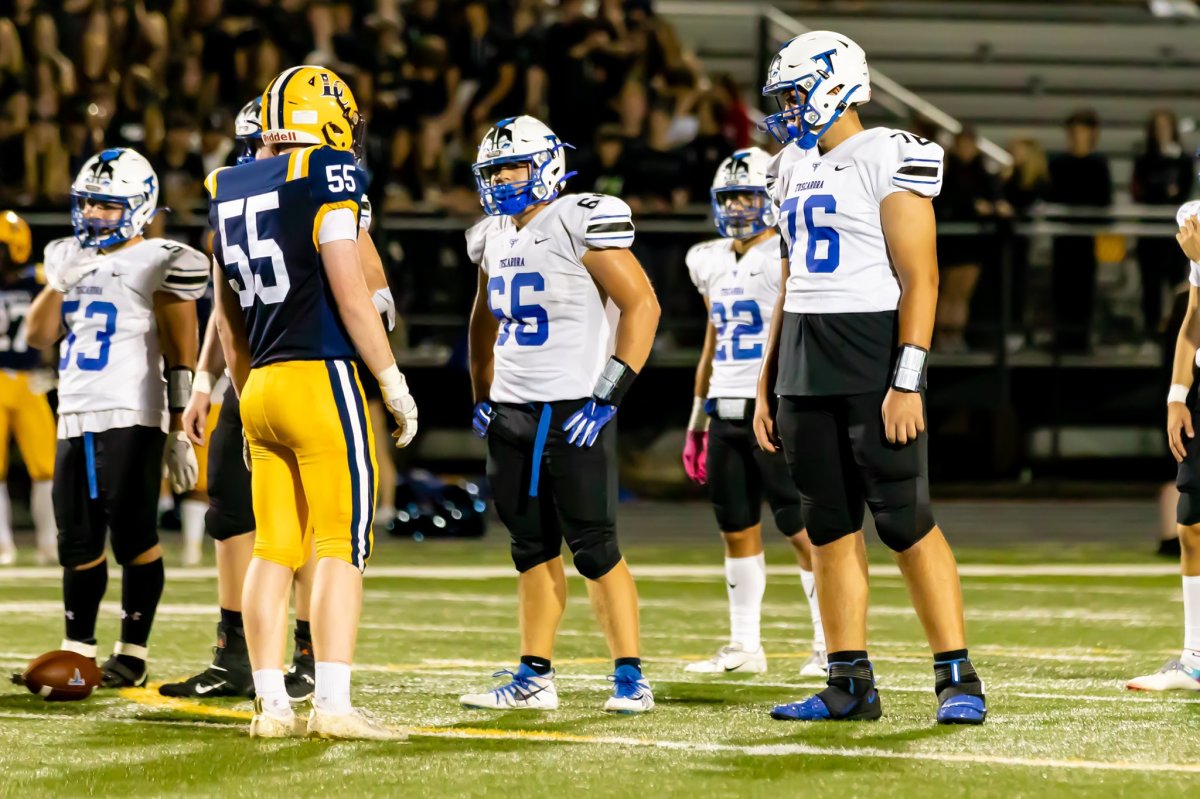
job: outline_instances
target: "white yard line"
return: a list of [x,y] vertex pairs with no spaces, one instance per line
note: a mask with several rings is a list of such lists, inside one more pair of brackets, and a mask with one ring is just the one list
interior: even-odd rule
[[[961,576],[982,578],[1005,577],[1149,577],[1174,576],[1179,573],[1178,565],[1167,563],[1147,564],[975,564],[959,565]],[[472,580],[515,579],[512,567],[488,565],[474,566],[433,565],[427,566],[381,566],[370,566],[365,574],[369,578],[444,580]],[[683,578],[724,578],[724,568],[719,565],[664,565],[632,566],[635,577],[649,580]],[[48,567],[0,567],[0,583],[34,579],[56,580],[61,578],[61,569]],[[194,580],[215,579],[216,571],[213,567],[185,568],[170,567],[166,570],[168,580]],[[899,569],[893,564],[871,565],[871,574],[886,577],[900,577]],[[769,576],[796,577],[795,565],[773,565],[766,568]],[[578,575],[569,565],[566,572],[573,577]],[[112,577],[119,578],[120,571],[115,569]]]

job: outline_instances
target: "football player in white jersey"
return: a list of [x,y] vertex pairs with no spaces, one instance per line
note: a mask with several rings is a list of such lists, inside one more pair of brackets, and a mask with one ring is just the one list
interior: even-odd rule
[[206,291],[209,261],[193,248],[169,240],[144,238],[143,230],[157,210],[158,179],[147,160],[132,150],[113,147],[87,160],[72,186],[74,237],[52,241],[45,250],[46,286],[30,309],[28,341],[33,347],[48,348],[66,332],[60,347],[58,446],[53,487],[60,562],[63,567],[66,637],[61,648],[96,657],[95,622],[109,577],[104,545],[109,534],[114,557],[122,567],[122,635],[102,670],[104,687],[143,686],[147,678],[148,637],[165,579],[157,529],[157,496],[164,463],[174,492],[190,491],[197,479],[197,463],[191,443],[182,429],[182,412],[190,394],[198,343],[195,301]]
[[1181,690],[1200,691],[1200,443],[1195,435],[1200,423],[1200,404],[1197,400],[1197,374],[1200,344],[1200,201],[1189,201],[1177,211],[1177,222],[1180,227],[1177,240],[1190,261],[1188,306],[1176,343],[1171,385],[1167,400],[1167,429],[1170,447],[1177,464],[1177,486],[1179,490],[1176,518],[1180,544],[1184,615],[1184,643],[1180,656],[1171,659],[1155,673],[1137,677],[1127,683],[1127,689],[1148,691]]
[[[637,590],[617,545],[615,523],[617,495],[615,414],[650,352],[660,312],[652,286],[629,248],[635,237],[629,206],[617,198],[601,194],[560,195],[567,177],[563,142],[539,120],[523,116],[499,121],[482,140],[474,170],[486,218],[467,232],[470,259],[480,266],[477,295],[470,321],[470,366],[475,403],[474,430],[488,441],[488,473],[498,513],[510,532],[512,557],[518,572],[521,663],[502,687],[460,698],[465,707],[493,709],[554,709],[559,705],[552,661],[556,632],[566,604],[566,584],[561,552],[564,539],[572,552],[576,569],[587,579],[588,593],[614,659],[614,691],[603,707],[609,712],[634,713],[653,709],[652,692],[641,671]],[[609,304],[620,319],[610,327]]]
[[765,495],[776,525],[794,547],[813,622],[813,654],[801,669],[801,676],[824,676],[825,645],[811,564],[811,548],[804,528],[800,497],[782,456],[758,448],[751,425],[758,377],[766,337],[781,284],[776,214],[766,190],[766,169],[771,156],[757,147],[737,151],[719,165],[711,192],[715,222],[721,238],[694,245],[685,256],[689,274],[705,302],[709,315],[703,351],[696,371],[695,392],[683,457],[685,471],[694,482],[708,485],[715,516],[725,544],[725,566],[730,608],[730,641],[713,658],[688,665],[687,672],[721,674],[766,672],[768,663],[761,644],[760,615],[766,580],[760,512]]
[[881,707],[866,646],[868,584],[863,529],[864,502],[871,510],[881,539],[894,552],[932,650],[939,723],[979,724],[987,716],[983,685],[968,657],[957,563],[930,510],[924,408],[925,369],[937,298],[936,230],[931,200],[940,190],[943,154],[940,146],[903,131],[886,128],[863,129],[855,107],[870,100],[871,90],[865,52],[838,32],[816,31],[791,39],[772,60],[764,93],[777,99],[780,111],[765,118],[767,128],[785,147],[775,161],[773,193],[785,246],[782,261],[785,289],[777,302],[758,384],[754,426],[761,447],[771,452],[782,446],[802,499],[829,653],[828,687],[808,700],[775,708],[774,718],[810,721],[879,718]]

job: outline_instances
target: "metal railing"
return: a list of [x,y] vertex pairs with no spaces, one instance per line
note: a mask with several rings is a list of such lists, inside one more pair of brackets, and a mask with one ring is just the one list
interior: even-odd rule
[[[679,0],[667,0],[658,4],[658,12],[664,16],[727,17],[744,19],[748,14],[757,15],[760,21],[760,35],[758,61],[760,67],[759,74],[764,75],[771,56],[784,41],[814,30],[770,3],[692,3]],[[879,70],[872,68],[870,72],[874,101],[878,102],[898,119],[917,114],[951,135],[959,134],[964,125],[951,115],[903,86]],[[979,147],[988,158],[1003,166],[1011,166],[1012,158],[1003,147],[984,137],[978,137]],[[782,36],[772,34],[781,31]]]

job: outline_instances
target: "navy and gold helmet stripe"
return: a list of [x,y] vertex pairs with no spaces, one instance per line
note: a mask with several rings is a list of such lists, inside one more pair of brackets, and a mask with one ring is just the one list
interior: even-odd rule
[[278,130],[284,128],[283,96],[286,85],[296,73],[305,68],[303,65],[286,69],[273,79],[264,93],[264,100],[262,112],[263,127]]

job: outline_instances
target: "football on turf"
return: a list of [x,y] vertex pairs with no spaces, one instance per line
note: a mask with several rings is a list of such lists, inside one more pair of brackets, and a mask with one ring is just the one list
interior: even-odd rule
[[31,661],[23,673],[12,677],[15,683],[24,685],[33,693],[43,697],[47,701],[80,701],[90,696],[94,688],[100,684],[101,674],[94,660],[68,650],[56,650],[44,654]]

